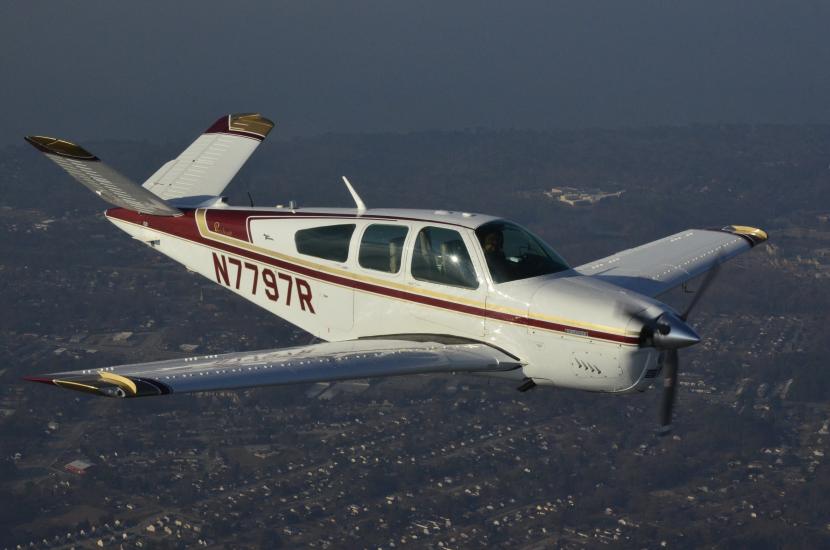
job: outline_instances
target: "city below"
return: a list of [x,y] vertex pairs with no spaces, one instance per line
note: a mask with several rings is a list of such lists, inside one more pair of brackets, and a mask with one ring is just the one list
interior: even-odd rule
[[[662,380],[644,394],[617,396],[541,388],[523,393],[488,378],[444,375],[402,377],[127,400],[105,399],[22,382],[25,375],[203,354],[308,344],[313,338],[126,237],[102,218],[103,203],[23,145],[0,150],[0,228],[7,237],[0,242],[0,430],[3,440],[0,472],[0,548],[307,548],[495,547],[526,548],[651,547],[821,547],[830,544],[826,496],[830,488],[830,420],[827,325],[830,320],[830,199],[830,127],[737,127],[557,132],[470,132],[318,137],[266,143],[231,185],[231,202],[246,205],[248,192],[258,204],[350,205],[338,177],[346,172],[371,206],[443,208],[505,215],[541,235],[574,265],[684,229],[748,223],[768,230],[771,241],[725,266],[691,320],[704,342],[684,351],[673,436],[655,437]],[[102,142],[93,150],[139,180],[181,145]],[[661,298],[681,308],[698,284]]]

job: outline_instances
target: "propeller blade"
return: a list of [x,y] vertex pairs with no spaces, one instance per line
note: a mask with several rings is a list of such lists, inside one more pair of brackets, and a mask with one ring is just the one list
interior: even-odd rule
[[677,349],[668,349],[664,352],[663,359],[663,366],[664,388],[661,405],[660,416],[660,421],[661,425],[659,435],[667,435],[671,430],[671,426],[672,414],[678,382],[678,369],[679,357]]
[[683,321],[687,320],[689,315],[693,309],[706,292],[718,273],[723,263],[718,262],[710,271],[708,271],[699,288],[695,293],[690,303],[680,317]]

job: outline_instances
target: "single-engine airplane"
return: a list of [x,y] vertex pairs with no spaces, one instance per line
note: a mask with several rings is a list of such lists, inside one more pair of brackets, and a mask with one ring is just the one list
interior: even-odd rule
[[[139,186],[72,141],[29,135],[26,140],[112,206],[104,216],[135,239],[325,341],[307,346],[194,357],[47,374],[26,379],[109,397],[141,397],[179,393],[422,373],[467,373],[498,377],[524,391],[541,385],[613,393],[644,391],[662,371],[665,387],[660,418],[663,433],[669,430],[677,382],[678,350],[701,340],[686,320],[721,263],[767,240],[765,231],[737,224],[714,229],[691,229],[573,268],[548,245],[518,224],[492,216],[465,212],[368,208],[345,176],[344,181],[356,204],[356,208],[230,207],[221,193],[275,124],[258,114],[233,114],[221,117],[180,154]],[[685,312],[679,312],[654,298],[706,272],[706,277]]]

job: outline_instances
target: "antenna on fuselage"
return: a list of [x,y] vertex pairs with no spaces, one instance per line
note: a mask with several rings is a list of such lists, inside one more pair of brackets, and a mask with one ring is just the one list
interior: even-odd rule
[[349,181],[346,176],[342,176],[342,179],[353,198],[356,204],[357,211],[358,215],[363,214],[367,209],[365,204]]

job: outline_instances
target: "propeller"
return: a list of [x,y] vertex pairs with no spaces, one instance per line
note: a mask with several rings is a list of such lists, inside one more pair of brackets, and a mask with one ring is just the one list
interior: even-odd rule
[[679,355],[677,349],[671,349],[663,352],[662,356],[664,377],[663,376],[664,386],[660,409],[660,424],[659,435],[667,435],[671,430],[671,423],[673,407],[677,388],[677,374],[679,359]]
[[690,314],[708,289],[720,270],[721,263],[717,262],[713,268],[707,273],[699,288],[683,313],[678,317],[668,312],[663,314],[656,320],[657,334],[661,334],[664,329],[661,320],[668,315],[681,324],[671,327],[663,338],[657,337],[652,338],[652,346],[663,350],[662,354],[664,389],[660,409],[660,426],[658,434],[662,436],[671,432],[672,426],[672,415],[678,383],[679,357],[678,349],[698,342],[700,338],[686,323]]
[[652,347],[661,351],[660,360],[662,364],[664,387],[660,410],[660,426],[658,434],[663,435],[670,433],[672,416],[678,383],[679,357],[678,350],[700,342],[700,337],[687,321],[691,313],[706,293],[720,270],[721,262],[716,261],[714,266],[706,275],[692,299],[683,312],[679,314],[669,309],[665,309],[657,317],[647,314],[648,309],[627,312],[630,316],[642,322],[640,341],[640,347]]

